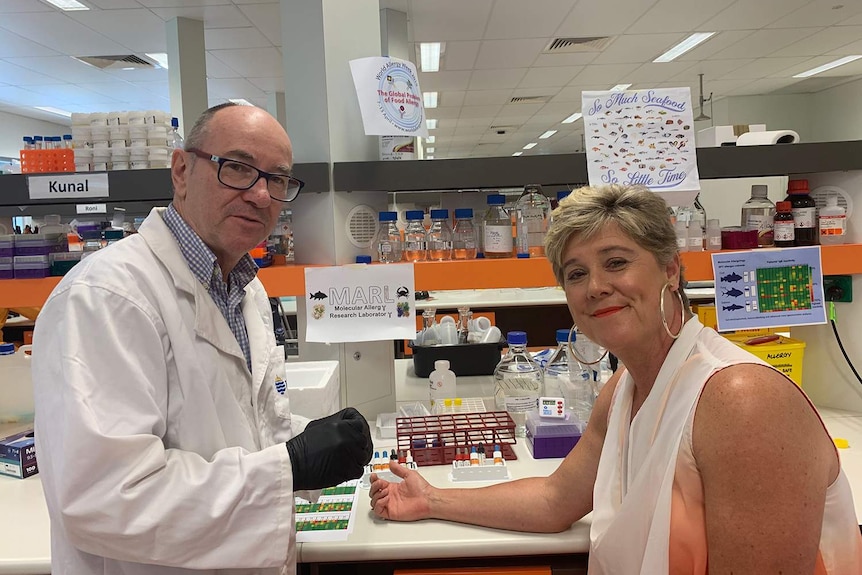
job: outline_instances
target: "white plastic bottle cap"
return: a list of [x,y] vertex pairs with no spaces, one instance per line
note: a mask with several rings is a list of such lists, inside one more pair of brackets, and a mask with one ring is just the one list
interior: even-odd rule
[[450,362],[447,360],[436,360],[434,365],[436,370],[444,371],[449,369],[450,367]]

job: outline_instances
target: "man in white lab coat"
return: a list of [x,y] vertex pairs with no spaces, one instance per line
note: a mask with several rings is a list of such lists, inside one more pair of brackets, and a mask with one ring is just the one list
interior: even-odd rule
[[295,572],[294,491],[321,488],[360,476],[371,455],[371,440],[366,420],[352,408],[307,424],[291,414],[284,390],[284,354],[275,344],[270,306],[248,251],[269,235],[285,202],[295,198],[303,184],[290,175],[293,161],[291,142],[281,125],[265,111],[252,106],[222,105],[205,112],[189,133],[185,149],[172,152],[173,205],[153,210],[137,233],[84,259],[57,286],[39,316],[34,334],[33,378],[36,407],[36,448],[52,530],[52,571],[54,575],[117,574],[244,573],[277,574]]

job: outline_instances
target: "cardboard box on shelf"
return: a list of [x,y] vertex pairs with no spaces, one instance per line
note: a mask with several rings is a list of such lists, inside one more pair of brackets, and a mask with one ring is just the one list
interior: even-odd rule
[[38,469],[34,441],[34,434],[32,430],[27,430],[0,439],[0,474],[8,475],[19,478],[25,478],[38,473]]

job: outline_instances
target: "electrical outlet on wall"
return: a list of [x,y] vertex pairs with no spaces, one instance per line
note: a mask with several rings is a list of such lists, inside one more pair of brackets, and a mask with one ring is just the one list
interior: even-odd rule
[[852,302],[852,278],[848,275],[832,275],[823,277],[824,296],[826,301],[841,302]]

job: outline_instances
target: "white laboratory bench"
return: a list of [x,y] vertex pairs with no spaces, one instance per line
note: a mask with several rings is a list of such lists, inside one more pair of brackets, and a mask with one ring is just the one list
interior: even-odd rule
[[[297,556],[299,562],[316,564],[391,561],[442,560],[456,558],[477,558],[533,556],[539,565],[543,557],[587,552],[589,543],[589,515],[561,534],[531,534],[484,528],[431,520],[409,523],[388,522],[373,518],[366,492],[361,492],[354,531],[345,542],[300,543]],[[43,496],[41,478],[37,475],[24,480],[0,476],[0,499],[3,503],[3,521],[0,527],[0,575],[50,574],[50,539],[49,518]],[[848,439],[850,448],[839,450],[843,467],[853,489],[857,517],[862,518],[862,414],[821,408],[821,414],[832,436]],[[400,360],[396,362],[398,399],[402,403],[427,400],[426,379],[414,377],[410,360]],[[559,463],[558,459],[533,460],[523,443],[514,446],[518,459],[508,463],[512,478],[549,475]],[[491,377],[459,378],[459,395],[466,397],[490,397],[494,386]],[[440,486],[450,485],[447,466],[421,467],[421,472],[432,484]],[[378,449],[392,448],[395,439],[376,439]],[[16,432],[4,424],[0,429],[0,437]],[[457,485],[481,486],[483,483]]]

